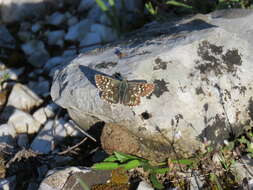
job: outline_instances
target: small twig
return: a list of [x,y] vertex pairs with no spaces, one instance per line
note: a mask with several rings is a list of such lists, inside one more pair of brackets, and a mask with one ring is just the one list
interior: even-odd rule
[[61,152],[57,153],[58,155],[62,155],[67,153],[74,149],[80,145],[87,140],[87,137],[86,137],[83,139],[78,143],[71,147],[70,147],[67,149]]
[[95,142],[97,142],[96,139],[83,130],[77,123],[72,120],[68,121],[73,124],[73,128],[74,127],[78,130],[82,132],[84,135],[88,137]]

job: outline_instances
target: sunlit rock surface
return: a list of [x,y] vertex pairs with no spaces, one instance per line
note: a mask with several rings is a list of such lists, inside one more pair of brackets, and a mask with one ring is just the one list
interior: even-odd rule
[[[253,18],[251,11],[217,11],[207,16],[199,15],[192,18],[180,20],[163,24],[157,23],[152,23],[130,35],[129,39],[109,47],[100,50],[96,50],[92,53],[82,54],[71,62],[65,65],[56,72],[50,95],[56,103],[67,109],[72,118],[87,130],[90,125],[100,120],[117,125],[123,126],[139,138],[156,143],[161,143],[168,147],[172,145],[183,152],[192,152],[199,148],[204,140],[214,145],[220,144],[231,134],[238,135],[243,126],[250,123],[253,116],[252,84],[253,80],[252,76],[253,68],[252,64],[253,58],[252,52],[253,28],[249,24]],[[119,104],[109,104],[102,100],[94,79],[95,74],[101,74],[113,77],[118,75],[129,80],[145,81],[156,84],[155,90],[150,96],[141,98],[141,104],[132,108]],[[115,48],[119,48],[123,56],[115,56]],[[150,148],[156,148],[151,143]]]

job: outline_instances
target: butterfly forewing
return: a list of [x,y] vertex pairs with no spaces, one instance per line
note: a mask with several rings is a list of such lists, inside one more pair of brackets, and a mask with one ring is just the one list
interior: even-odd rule
[[95,81],[98,88],[101,92],[101,98],[109,103],[113,103],[115,104],[119,102],[119,91],[120,81],[116,80],[106,76],[97,74],[96,76],[95,74]]

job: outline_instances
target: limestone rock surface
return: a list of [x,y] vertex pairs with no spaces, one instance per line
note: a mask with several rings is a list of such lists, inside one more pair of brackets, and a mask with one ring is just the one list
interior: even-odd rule
[[[253,91],[252,87],[253,57],[252,53],[253,47],[253,27],[247,24],[253,19],[252,11],[234,10],[234,14],[230,12],[222,11],[206,15],[198,15],[194,17],[162,24],[154,22],[131,34],[129,38],[122,42],[85,54],[81,54],[71,62],[65,65],[55,73],[54,81],[51,90],[51,96],[56,103],[67,109],[71,117],[85,129],[96,122],[101,120],[116,125],[123,126],[141,139],[162,143],[170,147],[172,143],[177,149],[186,152],[193,152],[202,145],[203,138],[215,146],[221,144],[231,133],[238,135],[243,126],[249,124],[253,117],[253,101],[252,97]],[[94,78],[97,73],[114,78],[120,76],[128,80],[143,81],[155,84],[155,89],[149,97],[142,97],[140,105],[131,107],[120,104],[109,104],[101,98],[101,93],[97,87]],[[115,48],[119,48],[123,56],[115,56]],[[127,90],[126,94],[131,92]]]

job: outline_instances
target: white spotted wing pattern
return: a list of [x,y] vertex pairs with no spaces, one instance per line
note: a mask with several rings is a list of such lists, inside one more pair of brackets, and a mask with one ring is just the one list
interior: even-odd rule
[[96,74],[95,77],[95,81],[97,86],[100,91],[100,97],[107,102],[113,104],[121,103],[121,104],[129,106],[135,106],[139,105],[141,101],[140,97],[148,96],[149,95],[154,91],[155,85],[151,83],[138,82],[134,82],[125,80],[120,81],[122,80],[113,79],[113,78],[98,74]]

